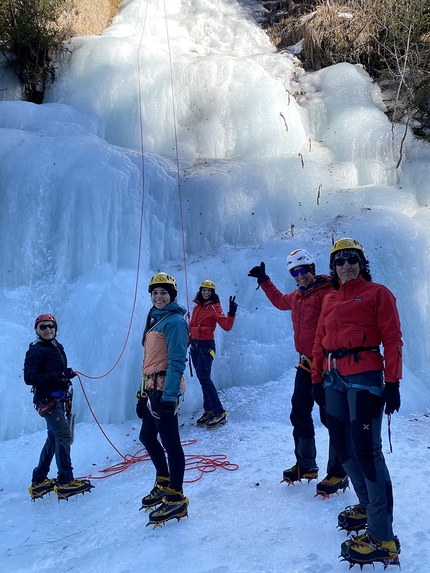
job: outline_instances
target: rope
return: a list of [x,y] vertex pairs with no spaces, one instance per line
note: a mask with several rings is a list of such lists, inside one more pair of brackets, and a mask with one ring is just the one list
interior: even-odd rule
[[188,281],[187,270],[187,262],[185,242],[185,236],[183,214],[183,210],[181,186],[181,182],[179,162],[178,137],[177,132],[176,110],[173,71],[173,67],[168,24],[166,5],[165,0],[163,0],[167,44],[168,50],[170,74],[171,95],[172,101],[172,111],[175,146],[176,170],[180,217],[181,226],[184,274],[186,293],[187,317],[189,322],[190,315]]
[[[185,471],[193,471],[198,473],[197,477],[193,479],[184,479],[184,483],[194,483],[200,480],[205,473],[213,473],[218,467],[229,471],[235,471],[239,469],[239,465],[228,462],[226,454],[212,454],[208,455],[192,454],[185,454]],[[126,470],[133,464],[146,461],[151,461],[149,455],[144,448],[138,450],[135,454],[123,456],[116,448],[114,448],[124,460],[102,470],[99,470],[96,475],[83,476],[78,479],[104,479],[120,473]],[[186,447],[197,443],[197,440],[188,440],[181,442],[182,447]]]

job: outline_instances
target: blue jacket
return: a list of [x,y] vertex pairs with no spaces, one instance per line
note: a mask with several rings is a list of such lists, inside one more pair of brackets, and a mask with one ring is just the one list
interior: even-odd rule
[[149,315],[149,327],[144,338],[144,356],[142,372],[146,377],[161,371],[166,371],[166,375],[157,379],[157,388],[162,389],[163,393],[162,397],[164,401],[176,402],[180,389],[180,384],[185,369],[186,357],[188,345],[188,327],[184,317],[187,310],[174,301],[161,309],[151,308]]

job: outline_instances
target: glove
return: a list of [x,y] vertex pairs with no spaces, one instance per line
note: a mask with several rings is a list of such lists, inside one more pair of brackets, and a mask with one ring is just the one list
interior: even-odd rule
[[63,376],[65,378],[69,380],[75,378],[77,374],[70,368],[67,368],[64,373]]
[[320,382],[312,384],[312,388],[311,393],[312,393],[312,397],[317,405],[321,408],[325,408],[325,392],[323,384],[323,382]]
[[257,278],[258,286],[263,282],[267,280],[269,280],[269,278],[266,273],[265,268],[265,263],[261,261],[260,266],[256,266],[251,269],[247,275],[252,277]]
[[165,401],[161,398],[160,402],[159,415],[161,420],[165,421],[169,421],[175,414],[176,402],[166,401]]
[[147,411],[148,411],[147,402],[148,398],[146,397],[144,398],[139,398],[136,405],[136,413],[139,419],[143,420]]
[[229,309],[228,314],[229,316],[234,317],[236,313],[238,306],[238,305],[235,301],[235,296],[230,296],[229,299]]
[[400,405],[401,404],[399,388],[399,381],[395,382],[390,382],[386,383],[382,393],[382,401],[385,406],[385,414],[389,415],[394,413],[394,411],[399,411]]

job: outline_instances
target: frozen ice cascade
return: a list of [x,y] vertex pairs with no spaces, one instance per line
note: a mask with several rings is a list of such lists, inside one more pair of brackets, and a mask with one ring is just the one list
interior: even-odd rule
[[[137,278],[138,294],[129,340],[118,366],[106,377],[83,381],[91,403],[101,423],[117,423],[134,418],[134,396],[140,382],[141,335],[149,303],[147,281],[158,269],[174,274],[179,284],[179,302],[189,308],[202,279],[214,279],[225,310],[229,295],[236,295],[239,307],[235,328],[229,333],[218,332],[214,378],[218,387],[257,386],[280,378],[295,363],[290,316],[273,308],[246,272],[264,259],[270,277],[284,293],[295,287],[285,270],[285,257],[293,248],[304,247],[316,255],[318,272],[327,272],[332,237],[353,236],[364,245],[374,281],[386,283],[398,300],[404,338],[403,410],[410,413],[430,408],[429,307],[430,146],[407,135],[401,149],[404,125],[392,126],[385,115],[380,90],[360,67],[342,63],[314,73],[305,73],[293,55],[277,53],[254,17],[261,4],[248,0],[124,0],[111,26],[99,36],[75,37],[42,106],[17,101],[17,87],[3,70],[0,76],[0,87],[7,86],[0,104],[0,246],[1,393],[0,440],[10,439],[41,429],[22,375],[23,358],[32,338],[34,317],[43,312],[53,312],[59,321],[59,336],[73,368],[94,377],[107,373],[120,355],[129,327]],[[182,413],[193,412],[202,406],[199,385],[189,381]],[[92,419],[78,386],[74,404],[80,422]],[[142,203],[143,207],[140,272],[137,276]]]

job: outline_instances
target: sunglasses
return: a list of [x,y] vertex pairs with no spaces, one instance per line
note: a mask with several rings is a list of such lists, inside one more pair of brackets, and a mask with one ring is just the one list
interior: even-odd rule
[[303,267],[299,269],[292,269],[290,272],[290,274],[294,277],[298,277],[300,273],[301,274],[303,275],[308,273],[309,271],[309,267]]
[[353,265],[359,263],[359,259],[360,260],[358,256],[351,256],[347,258],[341,258],[335,259],[334,264],[337,266],[343,266],[346,261],[347,261],[349,265]]
[[40,325],[39,328],[42,331],[44,331],[48,329],[55,329],[55,325],[53,324],[46,324],[44,325]]

